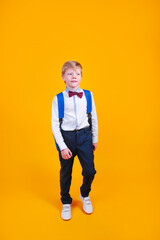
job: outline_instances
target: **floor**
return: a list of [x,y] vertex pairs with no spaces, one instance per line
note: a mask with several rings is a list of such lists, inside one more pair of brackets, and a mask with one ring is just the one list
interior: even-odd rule
[[10,175],[10,181],[5,180],[1,193],[3,194],[1,200],[2,201],[1,208],[2,223],[1,240],[17,239],[15,240],[42,239],[48,240],[53,239],[95,239],[99,240],[103,239],[114,240],[130,240],[134,239],[139,240],[156,240],[160,239],[159,221],[160,213],[158,177],[154,171],[154,175],[149,171],[132,173],[124,169],[119,171],[107,166],[100,170],[100,165],[97,158],[97,172],[92,186],[92,190],[90,195],[94,209],[93,215],[86,215],[82,210],[82,204],[79,198],[79,189],[82,180],[81,173],[81,168],[77,158],[75,159],[71,190],[71,194],[73,199],[72,206],[72,219],[69,221],[63,221],[60,217],[61,205],[59,193],[59,174],[58,169],[49,168],[49,166],[31,165],[20,171],[13,171]]

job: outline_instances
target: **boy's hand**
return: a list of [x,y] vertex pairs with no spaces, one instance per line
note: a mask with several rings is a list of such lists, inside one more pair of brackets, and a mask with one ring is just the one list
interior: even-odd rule
[[61,152],[61,155],[63,159],[68,159],[72,157],[72,153],[67,147],[65,150],[64,148]]
[[93,143],[93,151],[95,151],[97,147],[97,143]]

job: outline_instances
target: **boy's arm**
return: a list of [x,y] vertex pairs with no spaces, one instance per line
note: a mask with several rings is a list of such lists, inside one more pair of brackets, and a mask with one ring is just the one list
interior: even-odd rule
[[57,97],[55,96],[52,102],[52,116],[51,120],[52,130],[54,137],[59,147],[60,151],[61,151],[67,148],[67,147],[62,136],[60,129],[60,125],[58,115],[58,106]]
[[91,115],[92,113],[92,119],[91,117],[92,121],[92,139],[94,150],[97,148],[98,136],[98,123],[96,109],[94,100],[92,92],[91,91],[92,101],[92,111]]

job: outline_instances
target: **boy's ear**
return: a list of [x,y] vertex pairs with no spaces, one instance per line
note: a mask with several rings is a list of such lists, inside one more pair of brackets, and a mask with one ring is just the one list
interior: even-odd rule
[[61,76],[64,82],[65,82],[64,77],[63,75]]

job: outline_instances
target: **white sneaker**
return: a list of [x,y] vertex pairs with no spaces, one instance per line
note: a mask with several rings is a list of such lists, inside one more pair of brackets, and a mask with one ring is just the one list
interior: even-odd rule
[[93,211],[92,203],[91,203],[89,195],[88,197],[82,197],[82,195],[80,195],[80,199],[82,200],[83,204],[83,209],[87,214],[91,214]]
[[62,207],[61,218],[64,220],[70,220],[71,218],[71,204],[64,204],[62,205],[63,209]]

